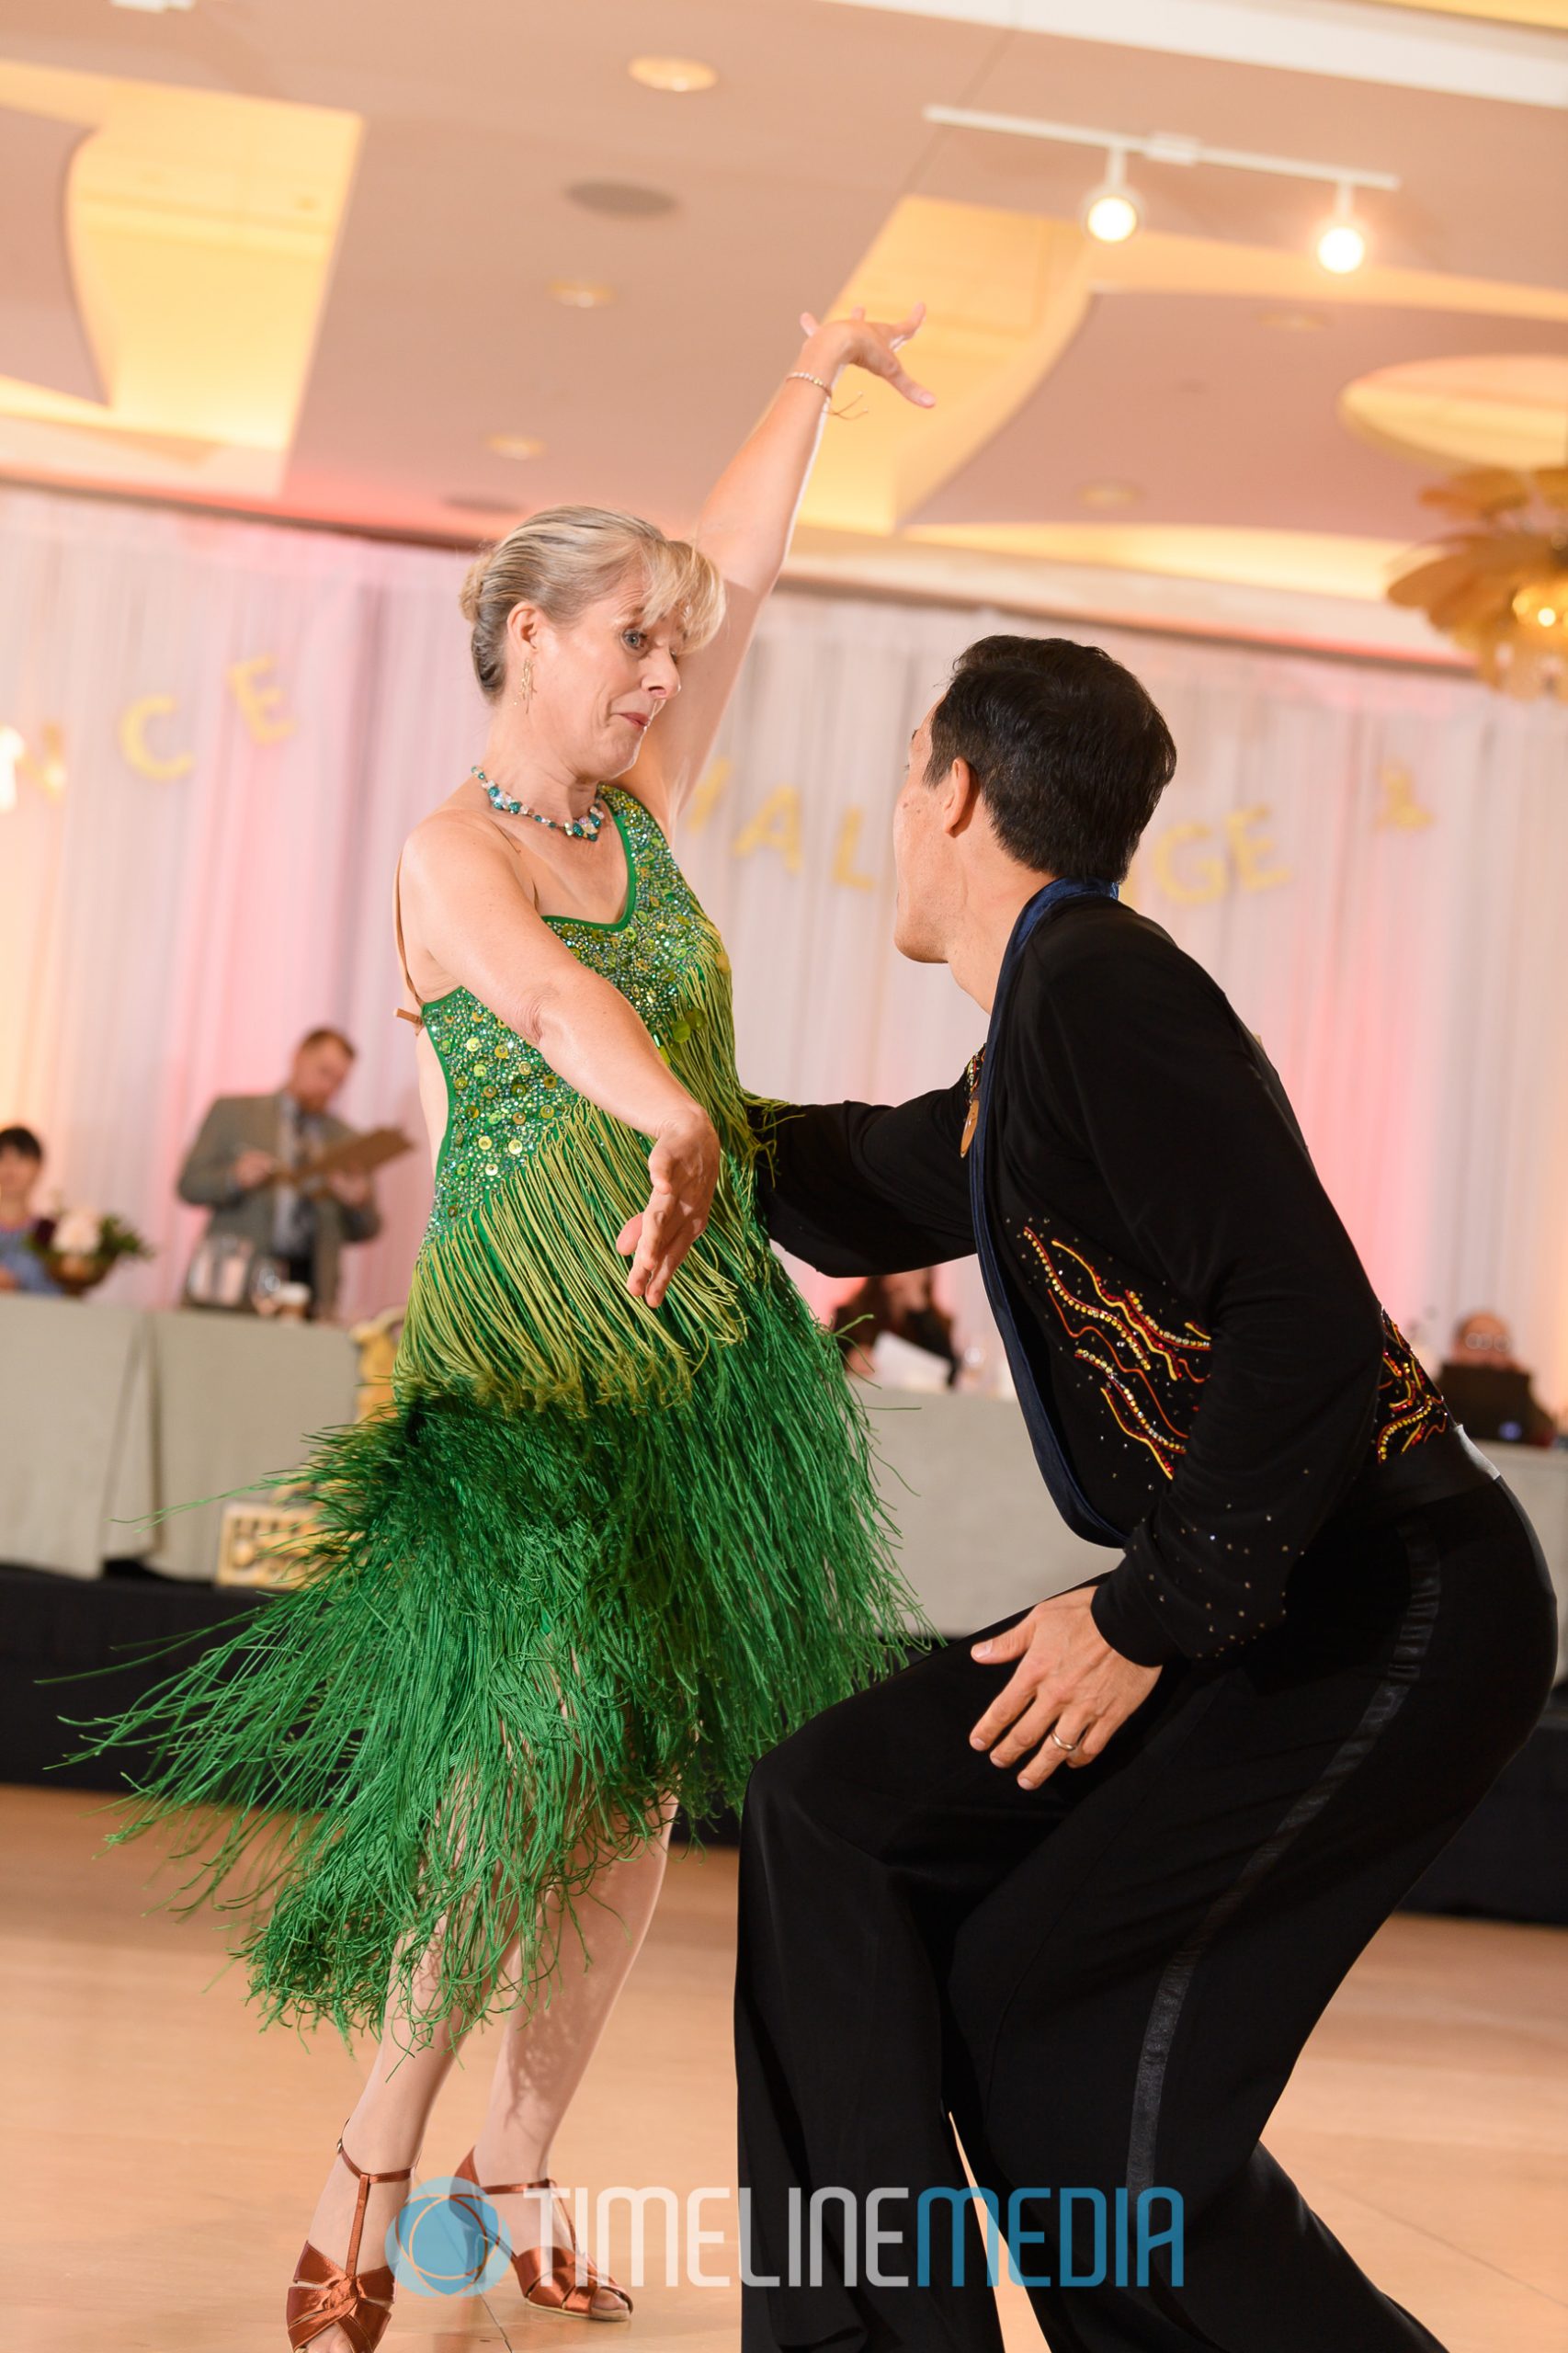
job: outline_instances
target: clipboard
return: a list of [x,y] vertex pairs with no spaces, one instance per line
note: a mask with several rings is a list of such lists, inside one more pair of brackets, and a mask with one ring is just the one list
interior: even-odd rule
[[272,1184],[285,1183],[305,1193],[316,1192],[329,1176],[339,1174],[364,1175],[415,1148],[412,1139],[398,1128],[383,1127],[343,1139],[291,1170],[278,1170],[267,1181]]

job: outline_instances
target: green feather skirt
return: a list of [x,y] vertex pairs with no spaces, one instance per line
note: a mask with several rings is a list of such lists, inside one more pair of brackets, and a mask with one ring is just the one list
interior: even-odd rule
[[[166,1825],[173,1859],[195,1864],[167,1905],[226,1912],[262,2022],[378,2031],[393,2010],[407,2043],[545,1998],[574,1904],[608,1858],[638,1852],[676,1799],[693,1818],[740,1804],[752,1765],[791,1730],[899,1664],[932,1631],[893,1566],[864,1419],[836,1350],[767,1248],[753,1207],[755,1150],[740,1102],[727,1106],[725,1170],[710,1222],[656,1313],[629,1297],[614,1236],[647,1196],[647,1142],[580,1100],[492,1186],[430,1226],[416,1264],[388,1415],[317,1433],[289,1483],[313,1509],[301,1574],[121,1713],[63,1720],[94,1736],[67,1763],[128,1742],[147,1754],[108,1845]],[[682,1074],[712,1101],[720,1074],[699,1068]],[[671,1063],[703,1053],[697,1031]]]

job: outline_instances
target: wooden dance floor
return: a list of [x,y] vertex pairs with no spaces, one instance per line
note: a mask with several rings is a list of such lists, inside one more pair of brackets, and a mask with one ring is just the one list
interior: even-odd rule
[[[216,1923],[146,1911],[176,1881],[146,1846],[91,1859],[102,1824],[87,1794],[0,1788],[0,1866],[9,1895],[1,1938],[9,2093],[5,2342],[10,2353],[279,2353],[284,2290],[336,2134],[357,2094],[357,2071],[335,2035],[258,2034],[236,1966],[206,1989],[223,1961]],[[1568,1931],[1405,1916],[1385,1928],[1325,2017],[1276,2116],[1269,2144],[1355,2256],[1458,2353],[1564,2353],[1568,2321]],[[570,2185],[668,2183],[676,2192],[733,2182],[733,2102],[729,2053],[734,1856],[675,1859],[659,1917],[556,2152],[556,2177]],[[623,2335],[525,2313],[509,2276],[491,2297],[451,2301],[401,2294],[384,2345],[390,2353],[461,2353],[575,2344],[732,2349],[738,2342],[738,2291],[689,2284],[667,2289],[656,2222],[644,2286],[633,2288],[622,2245],[607,2250],[637,2308]],[[447,2173],[468,2146],[483,2109],[491,2054],[479,2036],[449,2082],[420,2162],[422,2175]],[[1041,2344],[1021,2290],[1003,2289],[1008,2353]],[[735,2277],[733,2245],[703,2253],[708,2269]],[[715,2199],[705,2220],[734,2225],[733,2204]]]

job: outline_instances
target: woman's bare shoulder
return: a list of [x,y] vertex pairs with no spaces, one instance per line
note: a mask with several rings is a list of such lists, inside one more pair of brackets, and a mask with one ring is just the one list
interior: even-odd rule
[[461,788],[421,818],[406,837],[402,851],[403,870],[419,887],[508,877],[531,900],[538,896],[534,880],[517,847],[482,809],[473,805]]
[[469,797],[465,786],[459,785],[446,800],[426,812],[411,829],[403,847],[406,864],[426,864],[432,857],[440,858],[444,847],[463,840],[482,841],[494,837],[496,830]]

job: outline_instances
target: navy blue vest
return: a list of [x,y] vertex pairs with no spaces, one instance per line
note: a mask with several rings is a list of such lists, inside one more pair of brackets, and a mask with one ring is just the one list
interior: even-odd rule
[[[1070,901],[1087,895],[1119,896],[1117,885],[1095,880],[1059,879],[1043,887],[1022,909],[1008,941],[998,977],[981,1072],[976,1120],[968,1154],[971,1210],[977,1253],[991,1308],[1003,1338],[1011,1372],[1041,1476],[1063,1520],[1080,1538],[1119,1547],[1126,1538],[1094,1508],[1078,1484],[1049,1408],[1045,1346],[1013,1272],[999,1259],[990,1227],[984,1190],[985,1151],[990,1098],[995,1072],[995,1049],[1025,946],[1040,924]],[[1043,1369],[1037,1376],[1036,1353]]]

